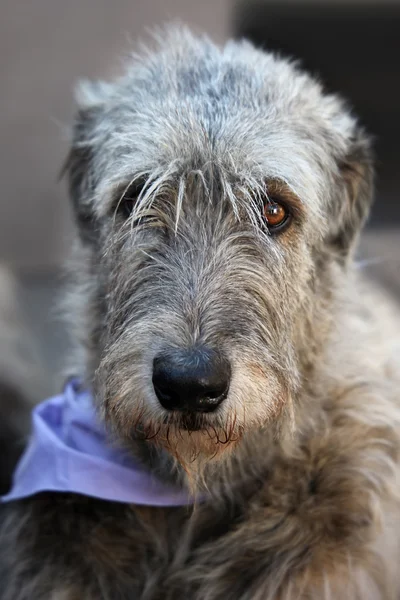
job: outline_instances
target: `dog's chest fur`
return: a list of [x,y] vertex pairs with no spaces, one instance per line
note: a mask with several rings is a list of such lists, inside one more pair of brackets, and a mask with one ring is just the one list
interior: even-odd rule
[[[44,597],[59,600],[110,600],[204,598],[286,598],[288,580],[294,591],[308,585],[310,598],[318,598],[329,570],[335,574],[336,585],[341,586],[340,571],[345,572],[350,559],[364,562],[371,571],[369,586],[376,585],[382,553],[389,550],[391,536],[386,534],[384,550],[376,542],[376,527],[388,527],[394,496],[378,509],[374,500],[385,488],[391,495],[395,481],[392,464],[398,460],[399,443],[389,428],[363,424],[362,413],[348,419],[363,390],[357,388],[345,391],[341,400],[326,404],[324,419],[326,427],[323,433],[310,436],[274,453],[269,463],[237,490],[234,500],[221,496],[196,507],[166,509],[131,506],[64,494],[45,494],[16,506],[9,518],[8,530],[18,521],[20,534],[15,547],[9,547],[14,582],[4,600],[25,600]],[[372,411],[374,398],[369,392],[365,395]],[[24,592],[24,579],[29,582]]]

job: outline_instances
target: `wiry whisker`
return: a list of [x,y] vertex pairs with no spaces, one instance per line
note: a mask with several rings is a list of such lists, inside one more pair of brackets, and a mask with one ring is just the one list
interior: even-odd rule
[[183,202],[185,195],[185,181],[184,177],[181,177],[179,181],[178,191],[176,199],[175,220],[175,234],[177,233],[178,225],[182,209]]
[[155,438],[159,435],[162,427],[161,423],[158,427],[158,429],[155,429],[153,433],[151,435],[147,435],[145,439],[147,440],[145,441],[149,441]]

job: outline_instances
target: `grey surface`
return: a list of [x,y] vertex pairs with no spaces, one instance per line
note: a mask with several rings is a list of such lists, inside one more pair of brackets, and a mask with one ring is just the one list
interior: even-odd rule
[[367,275],[372,277],[378,281],[389,291],[400,300],[400,228],[375,230],[371,228],[362,235],[359,253],[360,265]]
[[39,360],[44,366],[47,379],[44,385],[47,396],[58,390],[63,380],[66,362],[70,349],[70,342],[68,334],[67,325],[60,312],[59,305],[63,292],[63,283],[59,270],[51,270],[35,275],[19,274],[18,280],[20,284],[19,289],[21,305],[27,323],[31,330],[40,354]]

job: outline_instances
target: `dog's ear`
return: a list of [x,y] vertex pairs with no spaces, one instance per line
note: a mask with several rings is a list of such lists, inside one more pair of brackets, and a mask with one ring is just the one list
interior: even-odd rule
[[332,209],[329,243],[338,256],[344,259],[350,252],[368,216],[372,202],[374,177],[373,160],[371,145],[370,141],[362,129],[358,129],[351,142],[350,149],[345,159],[339,164],[339,179]]
[[70,197],[72,204],[73,212],[81,237],[85,241],[91,241],[93,230],[95,223],[95,219],[92,207],[92,197],[94,193],[96,183],[95,178],[95,172],[93,167],[94,157],[94,149],[91,142],[94,121],[98,115],[98,108],[80,108],[76,115],[73,129],[72,144],[62,170],[61,176],[67,176]]
[[105,104],[110,86],[102,82],[93,82],[83,81],[78,87],[76,94],[79,106],[74,122],[71,147],[62,171],[62,176],[67,176],[73,210],[82,239],[90,241],[95,233],[96,227],[95,213],[93,209],[93,200],[99,177],[99,171],[96,167],[96,153],[99,149],[96,132],[97,128],[101,122]]

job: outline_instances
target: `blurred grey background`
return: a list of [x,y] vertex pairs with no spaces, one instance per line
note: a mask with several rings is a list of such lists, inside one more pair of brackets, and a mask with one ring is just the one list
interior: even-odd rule
[[59,386],[58,372],[68,349],[64,328],[54,308],[57,295],[61,293],[60,282],[61,266],[71,244],[71,221],[64,183],[57,179],[68,148],[69,127],[74,110],[73,89],[78,78],[111,77],[119,72],[123,58],[134,48],[138,37],[146,37],[146,29],[167,21],[180,20],[222,42],[230,35],[250,37],[259,45],[276,49],[304,58],[305,65],[321,75],[327,85],[344,91],[376,137],[379,162],[378,203],[362,246],[362,255],[371,265],[371,270],[390,288],[400,294],[399,250],[400,206],[397,196],[400,123],[398,117],[400,91],[398,67],[400,54],[400,1],[329,0],[309,1],[295,0],[238,2],[234,0],[55,0],[0,0],[0,172],[2,188],[0,203],[0,261],[11,265],[19,274],[22,303],[49,372],[49,392]]

